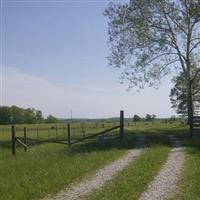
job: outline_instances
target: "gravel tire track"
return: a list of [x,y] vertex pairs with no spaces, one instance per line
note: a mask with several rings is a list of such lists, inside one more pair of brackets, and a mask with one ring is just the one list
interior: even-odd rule
[[98,189],[103,186],[106,182],[112,179],[114,175],[115,175],[124,169],[134,160],[139,156],[143,149],[145,141],[143,136],[139,137],[138,136],[136,148],[129,150],[128,151],[125,155],[120,158],[112,163],[107,165],[101,169],[97,171],[95,175],[90,178],[89,180],[83,181],[75,185],[71,185],[68,190],[59,192],[58,194],[53,197],[48,197],[43,200],[77,200],[93,191],[93,190]]
[[172,142],[173,148],[169,154],[168,158],[165,164],[160,171],[158,175],[156,175],[154,179],[149,185],[147,191],[143,192],[139,200],[163,200],[167,198],[173,191],[176,187],[176,184],[180,176],[184,162],[185,158],[184,153],[179,140],[177,140],[175,136],[170,136],[170,138]]

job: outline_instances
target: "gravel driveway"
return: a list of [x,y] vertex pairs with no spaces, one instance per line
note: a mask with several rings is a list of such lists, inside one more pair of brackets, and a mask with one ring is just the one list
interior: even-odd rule
[[142,194],[140,199],[138,200],[162,200],[168,197],[169,194],[176,188],[176,184],[181,172],[184,162],[184,153],[179,141],[173,136],[170,136],[170,140],[171,139],[173,144],[173,148],[171,151],[165,164],[159,173],[150,184],[147,190]]
[[137,145],[134,149],[128,150],[126,154],[119,159],[99,170],[96,173],[91,179],[81,182],[76,185],[71,185],[71,186],[68,190],[59,192],[58,194],[53,197],[49,197],[44,199],[45,200],[76,200],[86,195],[91,192],[95,189],[97,189],[104,185],[106,182],[112,179],[114,175],[118,173],[128,166],[142,151],[144,146],[144,138],[143,136],[138,138]]

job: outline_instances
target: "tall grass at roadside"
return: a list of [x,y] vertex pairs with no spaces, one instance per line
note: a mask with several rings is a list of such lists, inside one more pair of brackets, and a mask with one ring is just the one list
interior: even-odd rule
[[[137,123],[136,125],[126,126],[125,140],[119,140],[118,132],[112,136],[106,139],[104,145],[97,145],[96,138],[93,140],[88,140],[76,145],[72,145],[71,149],[66,148],[67,145],[53,144],[41,144],[32,146],[26,154],[21,147],[17,148],[17,153],[15,157],[11,156],[10,141],[10,130],[4,133],[0,132],[0,200],[9,200],[13,199],[16,200],[39,199],[51,193],[55,193],[62,189],[66,188],[71,183],[73,183],[93,174],[96,170],[113,161],[125,153],[127,149],[132,148],[135,141],[135,136],[140,134],[149,135],[155,135],[155,138],[149,140],[152,144],[149,143],[150,146],[161,141],[162,141],[162,135],[176,133],[181,135],[184,130],[186,130],[186,127],[182,127],[178,124],[150,123],[149,124],[143,123]],[[149,163],[148,159],[141,164],[137,164],[142,168]],[[157,155],[155,151],[155,156]]]
[[71,149],[65,149],[63,145],[55,144],[44,144],[35,146],[25,153],[20,149],[15,157],[5,152],[7,156],[0,157],[1,166],[0,164],[0,192],[1,190],[0,199],[3,200],[10,200],[12,199],[17,200],[38,199],[43,197],[50,193],[55,193],[62,189],[66,188],[70,183],[78,181],[85,177],[90,175],[95,172],[95,170],[116,159],[124,153],[127,148],[132,148],[135,140],[134,137],[127,137],[127,139],[120,141],[118,137],[109,139],[102,145],[98,145],[94,140],[77,145],[73,145]]
[[200,139],[199,134],[198,136],[194,136],[193,138],[186,137],[182,137],[182,145],[187,148],[185,148],[185,152],[186,156],[185,163],[182,173],[175,192],[170,199],[171,200],[199,200],[200,198]]

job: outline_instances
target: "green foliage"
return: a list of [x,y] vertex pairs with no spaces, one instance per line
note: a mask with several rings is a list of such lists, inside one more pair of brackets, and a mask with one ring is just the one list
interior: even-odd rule
[[59,119],[51,115],[47,116],[47,118],[45,120],[46,123],[58,123],[61,121]]
[[13,105],[14,106],[8,107],[10,106],[1,106],[0,109],[0,124],[32,124],[45,123],[43,122],[50,123],[59,123],[60,121],[59,119],[51,115],[47,116],[47,117],[45,120],[42,114],[42,111],[34,109],[35,108],[28,108],[26,109],[18,107]]
[[148,121],[154,121],[156,117],[156,115],[155,114],[151,115],[150,114],[146,114],[145,120]]
[[191,12],[195,19],[196,17],[196,20],[200,20],[200,1],[198,0],[195,0],[191,1],[191,3],[190,14]]
[[171,71],[171,67],[175,67],[184,72],[186,79],[191,80],[195,77],[191,73],[191,65],[199,63],[198,54],[200,47],[200,39],[199,35],[200,27],[200,18],[199,16],[200,4],[198,0],[187,1],[177,0],[154,1],[144,0],[131,0],[120,2],[115,1],[109,4],[104,13],[104,14],[108,19],[108,27],[110,54],[109,59],[109,63],[113,66],[118,68],[123,67],[122,74],[122,82],[126,79],[129,83],[130,88],[136,86],[142,89],[147,84],[150,86],[157,86],[160,82],[161,78],[166,75]]
[[0,124],[10,124],[11,122],[11,111],[10,107],[6,106],[1,106],[0,109]]
[[146,114],[145,120],[147,121],[151,121],[152,119],[150,114]]
[[[172,79],[172,81],[174,84],[173,88],[171,90],[170,95],[170,99],[172,106],[176,111],[176,113],[182,115],[182,116],[186,116],[187,114],[187,81],[185,80],[184,73],[180,73],[180,75]],[[192,89],[192,94],[193,106],[194,114],[198,114],[200,110],[200,73],[195,79],[193,82]],[[194,67],[193,70],[195,70],[198,68]]]
[[192,84],[196,77],[200,72],[200,68],[194,73],[192,73],[192,65],[200,66],[199,51],[200,53],[200,5],[199,0],[162,0],[158,1],[154,0],[131,0],[127,1],[110,3],[104,13],[108,20],[108,28],[110,51],[109,61],[112,66],[119,68],[123,68],[121,77],[122,81],[120,82],[128,81],[129,85],[129,89],[136,86],[140,89],[144,87],[145,85],[157,87],[161,81],[162,78],[175,70],[171,70],[172,67],[184,73],[184,77],[187,82],[187,101],[188,121],[190,125],[190,133],[192,136],[192,118],[193,114],[192,95]]
[[170,122],[174,122],[172,123],[177,122],[179,121],[179,120],[174,114],[173,117],[172,115],[168,121]]
[[135,122],[137,122],[141,121],[141,117],[139,115],[135,114],[133,118],[134,123]]
[[42,115],[42,112],[38,110],[33,109],[35,108],[30,108],[26,109],[18,107],[13,105],[14,106],[8,107],[10,106],[1,106],[0,109],[0,124],[18,124],[33,123],[31,124],[38,123],[43,123],[44,121],[44,119]]
[[153,122],[156,118],[156,115],[154,113],[152,116],[152,117]]

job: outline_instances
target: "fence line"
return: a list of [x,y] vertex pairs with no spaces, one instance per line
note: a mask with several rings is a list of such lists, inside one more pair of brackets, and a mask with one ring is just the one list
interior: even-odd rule
[[[124,111],[120,111],[120,124],[117,126],[112,127],[108,129],[95,133],[92,134],[88,136],[85,135],[85,131],[86,129],[84,124],[82,122],[81,126],[82,138],[72,138],[71,134],[73,130],[73,137],[74,135],[74,129],[73,123],[67,123],[67,126],[60,127],[60,130],[64,129],[63,130],[63,138],[58,139],[60,138],[58,136],[58,132],[59,128],[57,126],[52,129],[55,129],[55,138],[51,138],[50,135],[51,135],[51,131],[49,127],[46,129],[42,129],[46,131],[47,131],[47,138],[49,138],[45,140],[40,137],[39,139],[39,131],[38,127],[35,129],[27,129],[25,126],[23,129],[23,137],[18,137],[16,134],[16,128],[14,124],[11,128],[11,132],[12,138],[11,136],[12,148],[12,154],[15,155],[16,153],[16,142],[17,142],[23,147],[25,152],[26,152],[28,147],[27,142],[30,141],[42,143],[50,143],[67,144],[69,148],[72,144],[76,144],[81,142],[95,137],[101,135],[103,135],[111,131],[115,130],[119,128],[119,135],[120,139],[124,139]],[[35,138],[27,137],[27,130],[36,130],[36,134],[37,138]],[[91,128],[92,128],[98,127],[97,122],[94,127],[94,123]],[[103,123],[101,128],[105,128],[105,124]]]

